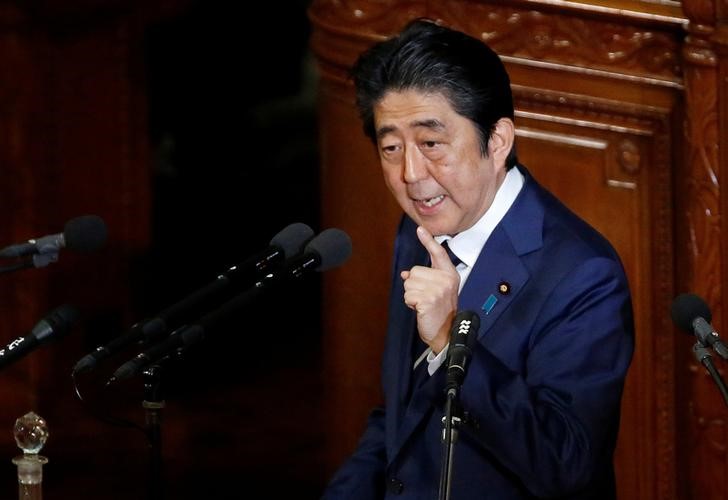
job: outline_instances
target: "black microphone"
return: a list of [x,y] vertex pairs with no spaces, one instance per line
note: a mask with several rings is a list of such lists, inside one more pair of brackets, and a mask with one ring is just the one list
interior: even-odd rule
[[231,267],[206,286],[157,314],[154,318],[149,319],[132,326],[129,332],[113,340],[105,346],[100,346],[77,362],[73,370],[74,375],[93,369],[99,361],[140,340],[151,341],[158,339],[171,329],[177,327],[197,315],[214,300],[219,300],[222,294],[238,291],[233,285],[243,284],[248,285],[261,275],[280,265],[285,259],[297,254],[314,233],[310,227],[302,223],[294,223],[287,226],[273,237],[266,249],[237,265]]
[[471,354],[471,347],[476,338],[480,322],[478,314],[471,311],[460,311],[456,316],[453,323],[446,362],[447,370],[446,375],[447,379],[446,384],[446,391],[454,394],[462,384]]
[[709,307],[703,299],[693,294],[685,293],[679,295],[674,299],[671,310],[671,316],[673,321],[678,327],[687,332],[695,335],[700,343],[704,346],[709,346],[724,359],[728,359],[728,346],[726,346],[711,325],[712,315]]
[[51,340],[59,338],[66,335],[70,330],[71,325],[78,318],[78,311],[70,305],[62,305],[54,310],[47,316],[41,320],[32,328],[30,333],[23,337],[19,337],[0,350],[0,369],[21,358],[41,344]]
[[23,243],[11,245],[0,250],[0,258],[12,258],[33,255],[35,267],[42,267],[53,261],[57,260],[57,255],[61,248],[65,248],[82,253],[89,253],[97,250],[105,244],[107,237],[107,229],[103,220],[95,215],[86,215],[71,219],[65,224],[63,232],[29,240]]
[[217,309],[205,315],[194,324],[177,329],[163,341],[146,350],[119,367],[106,385],[134,376],[151,364],[173,353],[179,349],[202,341],[207,333],[222,324],[261,293],[281,283],[300,278],[310,271],[322,272],[342,265],[350,257],[352,250],[351,238],[344,232],[334,227],[323,231],[308,243],[301,255],[288,259],[281,268],[266,275],[247,291],[230,300]]

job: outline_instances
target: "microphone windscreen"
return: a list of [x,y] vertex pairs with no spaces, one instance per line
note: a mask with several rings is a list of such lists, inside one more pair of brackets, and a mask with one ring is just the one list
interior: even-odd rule
[[700,317],[704,318],[709,324],[713,318],[709,307],[703,299],[693,294],[685,293],[677,296],[672,303],[671,316],[674,323],[680,328],[688,333],[693,334],[693,328],[692,324],[695,318]]
[[325,271],[340,266],[351,256],[352,250],[352,244],[349,235],[340,229],[330,228],[323,231],[306,245],[305,252],[312,252],[318,254],[321,260],[316,270],[319,271]]
[[76,320],[79,314],[78,310],[72,306],[65,304],[55,309],[47,316],[46,320],[53,325],[55,330],[62,331],[67,331]]
[[107,228],[105,222],[99,216],[93,215],[86,215],[71,219],[66,224],[64,228],[64,233],[65,247],[75,251],[84,252],[92,252],[97,250],[105,244],[107,237]]
[[293,223],[284,228],[271,239],[270,245],[280,248],[283,252],[285,258],[289,258],[301,251],[304,244],[313,237],[314,231],[308,225],[301,223]]
[[77,309],[69,305],[65,304],[58,307],[52,311],[45,317],[35,325],[31,332],[40,343],[51,338],[59,338],[69,333],[73,324],[78,317],[79,313]]
[[[477,313],[468,310],[464,310],[457,313],[453,321],[453,324],[451,332],[451,343],[453,342],[467,345],[469,348],[473,343],[480,325],[480,319]],[[468,322],[465,324],[462,322]]]

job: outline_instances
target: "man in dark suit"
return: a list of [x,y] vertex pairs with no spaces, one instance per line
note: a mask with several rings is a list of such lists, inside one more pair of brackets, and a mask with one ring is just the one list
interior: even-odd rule
[[405,213],[397,235],[389,321],[382,371],[385,405],[373,411],[357,450],[335,475],[324,494],[324,499],[436,499],[441,474],[445,373],[450,332],[457,311],[476,311],[481,321],[459,402],[467,417],[455,444],[450,496],[453,500],[554,498],[571,499],[615,499],[615,483],[612,461],[618,429],[621,393],[633,350],[633,324],[628,284],[618,255],[605,239],[540,186],[516,160],[514,144],[513,104],[508,76],[498,56],[483,43],[459,32],[420,19],[408,25],[401,34],[364,52],[353,69],[358,103],[365,130],[378,149],[385,182]]

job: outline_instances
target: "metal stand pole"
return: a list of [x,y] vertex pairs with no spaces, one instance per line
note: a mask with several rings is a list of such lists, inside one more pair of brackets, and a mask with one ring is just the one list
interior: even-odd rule
[[145,396],[142,405],[145,410],[145,416],[147,435],[150,454],[149,467],[149,500],[160,500],[164,498],[163,476],[161,440],[161,411],[164,407],[165,403],[161,396],[161,369],[159,365],[154,365],[143,371]]
[[451,479],[452,471],[454,444],[457,440],[458,432],[458,428],[461,422],[461,412],[457,400],[457,389],[451,388],[447,393],[445,412],[443,419],[443,449],[439,490],[439,500],[449,500],[450,496]]

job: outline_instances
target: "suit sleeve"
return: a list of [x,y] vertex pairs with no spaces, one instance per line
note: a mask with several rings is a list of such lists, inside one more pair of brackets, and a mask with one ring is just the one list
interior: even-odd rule
[[385,462],[384,427],[384,412],[383,408],[377,408],[370,414],[365,432],[359,442],[355,451],[339,469],[334,476],[322,496],[322,500],[379,500],[383,498],[385,482],[384,477]]
[[[577,266],[538,300],[528,304],[515,302],[509,307],[537,307],[530,333],[520,347],[519,367],[511,360],[500,359],[480,338],[473,351],[472,361],[461,391],[462,406],[474,418],[476,440],[521,480],[529,491],[539,497],[559,496],[575,492],[587,485],[612,457],[618,427],[621,396],[625,377],[633,351],[633,320],[627,282],[619,262],[605,258],[592,258]],[[517,327],[506,319],[498,321],[487,335],[506,335]]]

